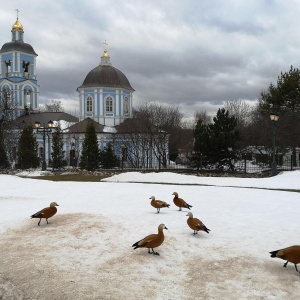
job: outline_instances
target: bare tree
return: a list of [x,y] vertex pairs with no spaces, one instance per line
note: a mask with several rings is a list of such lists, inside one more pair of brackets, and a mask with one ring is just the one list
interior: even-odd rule
[[149,103],[144,103],[134,111],[134,116],[142,120],[144,125],[143,126],[144,130],[151,136],[151,141],[153,152],[157,159],[161,162],[165,168],[170,157],[175,159],[178,154],[178,140],[180,137],[183,115],[181,112],[179,107],[165,105],[155,102]]
[[151,135],[144,126],[143,120],[136,118],[130,118],[132,119],[127,119],[120,125],[116,126],[117,132],[117,140],[121,149],[122,153],[122,164],[124,167],[124,163],[127,163],[130,167],[137,168],[146,168],[151,167]]
[[207,125],[208,124],[212,123],[212,117],[208,115],[206,111],[197,111],[196,113],[195,111],[194,118],[194,127],[195,127],[198,121],[199,120],[201,119],[203,124]]
[[2,144],[6,153],[8,160],[13,168],[15,164],[17,145],[18,145],[19,135],[18,131],[13,129],[17,129],[14,120],[18,115],[19,108],[13,99],[11,91],[5,89],[0,92],[0,125]]
[[247,125],[251,122],[252,112],[254,108],[249,104],[244,101],[237,99],[229,101],[227,101],[224,105],[225,110],[227,110],[231,116],[234,116],[237,120],[237,126],[240,130],[241,127],[245,127]]
[[42,112],[63,112],[64,110],[62,105],[61,100],[58,100],[52,99],[50,103],[50,104],[41,105],[39,106],[39,110]]

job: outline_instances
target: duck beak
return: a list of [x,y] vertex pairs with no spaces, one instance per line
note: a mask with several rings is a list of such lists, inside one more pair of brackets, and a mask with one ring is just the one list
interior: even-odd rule
[[167,229],[168,231],[168,229],[165,225],[164,229]]

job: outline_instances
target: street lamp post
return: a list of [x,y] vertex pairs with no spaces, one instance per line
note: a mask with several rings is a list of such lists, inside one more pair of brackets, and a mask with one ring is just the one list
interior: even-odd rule
[[43,158],[42,167],[42,171],[46,170],[46,135],[49,133],[51,133],[54,126],[53,122],[50,120],[47,125],[47,127],[45,126],[45,122],[43,127],[41,127],[41,123],[37,121],[36,123],[35,121],[35,125],[36,131],[37,133],[41,133],[43,136]]
[[276,130],[276,124],[279,118],[278,114],[274,113],[271,113],[270,115],[270,119],[272,123],[273,139],[273,147],[272,154],[273,158],[271,166],[272,177],[273,176],[277,175],[277,166],[275,158],[275,148]]

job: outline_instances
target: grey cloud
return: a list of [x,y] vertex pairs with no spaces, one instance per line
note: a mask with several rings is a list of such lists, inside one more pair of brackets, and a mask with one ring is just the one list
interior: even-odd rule
[[[25,42],[30,43],[38,54],[37,69],[41,104],[53,99],[63,99],[65,106],[73,108],[78,102],[77,86],[80,86],[88,72],[99,64],[104,40],[108,40],[108,51],[111,57],[112,64],[126,75],[135,90],[134,100],[136,104],[146,100],[159,101],[180,106],[191,115],[195,109],[215,110],[226,101],[236,99],[255,101],[263,89],[267,89],[271,82],[276,83],[279,74],[288,70],[292,63],[296,68],[299,61],[299,54],[297,50],[300,46],[297,40],[300,6],[296,1],[288,2],[254,0],[246,3],[238,0],[182,1],[145,1],[129,0],[125,2],[120,0],[110,2],[93,0],[89,1],[41,1],[28,0],[25,4],[20,4],[20,20],[25,30]],[[15,4],[9,2],[5,7],[1,7],[0,35],[2,44],[11,40],[11,27],[15,20]]]

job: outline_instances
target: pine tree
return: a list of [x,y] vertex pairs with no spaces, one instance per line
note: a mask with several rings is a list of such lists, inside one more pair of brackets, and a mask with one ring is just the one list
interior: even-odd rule
[[18,156],[18,167],[22,169],[35,168],[39,166],[40,162],[40,160],[38,156],[38,145],[37,143],[35,134],[34,134],[32,125],[26,125],[22,131],[21,134],[19,141]]
[[9,164],[6,152],[4,146],[4,141],[3,134],[2,129],[3,131],[2,125],[0,120],[0,169],[4,169],[8,168],[10,164]]
[[105,147],[100,153],[101,161],[102,168],[107,169],[118,167],[120,162],[116,155],[114,153],[111,143],[108,143]]
[[236,117],[230,115],[228,111],[223,108],[218,110],[216,117],[212,118],[214,123],[210,124],[204,124],[200,119],[198,122],[194,132],[194,137],[195,141],[194,146],[193,165],[199,168],[200,160],[205,164],[211,163],[212,164],[216,164],[219,169],[222,169],[224,165],[228,165],[232,171],[234,168],[232,161],[237,157],[237,143],[240,139],[239,132],[235,129],[237,125],[237,121]]
[[208,125],[204,123],[202,119],[199,119],[195,128],[194,133],[194,151],[191,159],[193,167],[195,167],[199,170],[203,166],[203,162],[207,161],[207,155],[209,154],[210,148],[210,140],[209,129]]
[[259,100],[259,107],[260,111],[265,112],[272,113],[270,112],[283,114],[290,113],[300,112],[300,70],[291,66],[289,72],[282,73],[278,78],[277,82],[277,86],[271,83],[267,91],[262,91],[261,96]]
[[224,165],[229,165],[231,170],[234,170],[234,165],[233,167],[232,161],[237,157],[236,153],[237,149],[237,143],[240,139],[239,133],[236,129],[237,123],[237,119],[235,116],[231,116],[228,111],[223,108],[218,110],[216,117],[213,118],[214,123],[208,125],[210,133],[210,147],[209,156],[217,162],[219,167],[221,167]]
[[52,165],[53,169],[60,169],[67,164],[66,163],[66,162],[63,149],[64,142],[63,144],[63,136],[60,125],[58,123],[58,125],[55,129],[54,133],[52,135],[52,154],[51,152],[52,160]]
[[81,169],[91,170],[95,170],[99,167],[100,159],[100,151],[98,145],[97,136],[96,134],[94,125],[90,122],[89,122],[86,128],[85,138],[83,142],[81,155],[80,159],[80,163],[79,165]]

